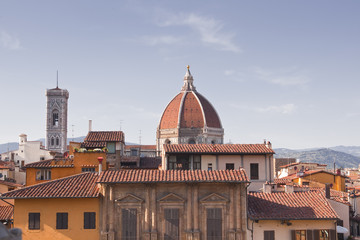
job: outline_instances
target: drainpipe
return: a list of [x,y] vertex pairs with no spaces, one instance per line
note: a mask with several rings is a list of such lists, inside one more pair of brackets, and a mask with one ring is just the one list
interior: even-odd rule
[[98,168],[99,172],[99,176],[102,171],[102,165],[103,157],[99,157],[97,158],[99,162],[99,167]]
[[[246,222],[247,226],[247,230],[251,231],[251,240],[253,240],[253,228],[254,220],[252,220],[252,227],[250,230],[249,225],[249,220],[248,211],[246,211],[247,217],[247,224]],[[247,190],[250,184],[250,182],[246,187],[246,209],[248,209],[248,192]]]

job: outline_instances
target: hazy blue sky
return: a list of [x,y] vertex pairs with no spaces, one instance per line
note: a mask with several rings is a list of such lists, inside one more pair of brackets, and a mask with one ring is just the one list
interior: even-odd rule
[[127,141],[139,143],[139,129],[143,144],[155,144],[156,129],[163,111],[170,100],[180,91],[187,64],[191,66],[195,86],[214,106],[220,116],[225,132],[225,142],[242,143],[260,143],[265,139],[271,140],[273,147],[299,148],[342,145],[360,145],[360,1],[288,1],[148,1],[10,1],[0,0],[0,90],[1,98],[0,143],[17,140],[20,133],[28,133],[28,139],[34,140],[45,136],[46,89],[56,87],[56,71],[59,70],[59,87],[69,90],[68,137],[72,138],[72,124],[75,137],[87,134],[88,120],[93,119],[93,130],[120,130],[120,120]]

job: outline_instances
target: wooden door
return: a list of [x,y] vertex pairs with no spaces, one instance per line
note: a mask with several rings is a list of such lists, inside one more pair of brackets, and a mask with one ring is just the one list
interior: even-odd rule
[[134,209],[131,208],[127,209],[122,209],[122,219],[121,223],[122,229],[122,238],[120,239],[127,240],[136,240],[137,238],[137,209]]
[[207,209],[207,240],[222,240],[222,209],[220,208],[211,208]]
[[175,208],[171,208],[169,209],[164,209],[164,217],[165,223],[164,240],[178,240],[179,238],[179,209]]

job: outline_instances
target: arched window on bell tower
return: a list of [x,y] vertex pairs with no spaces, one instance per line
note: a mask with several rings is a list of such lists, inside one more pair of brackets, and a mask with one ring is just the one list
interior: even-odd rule
[[56,146],[59,146],[60,144],[59,137],[57,137],[56,140]]
[[59,127],[59,111],[57,110],[53,110],[52,115],[52,125],[57,127],[58,125]]

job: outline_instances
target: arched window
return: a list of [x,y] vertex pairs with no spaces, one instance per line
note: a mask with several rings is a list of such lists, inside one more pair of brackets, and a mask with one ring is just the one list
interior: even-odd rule
[[58,110],[54,110],[52,114],[52,125],[54,126],[58,126],[59,124],[59,114]]
[[171,144],[171,141],[168,139],[166,139],[165,142],[165,144]]
[[211,144],[215,144],[216,142],[217,141],[213,140],[212,139]]
[[56,140],[56,145],[58,146],[60,144],[59,141],[59,137],[57,137]]
[[54,138],[51,138],[51,146],[54,146]]
[[190,139],[188,143],[191,144],[196,144],[195,140],[194,139]]

